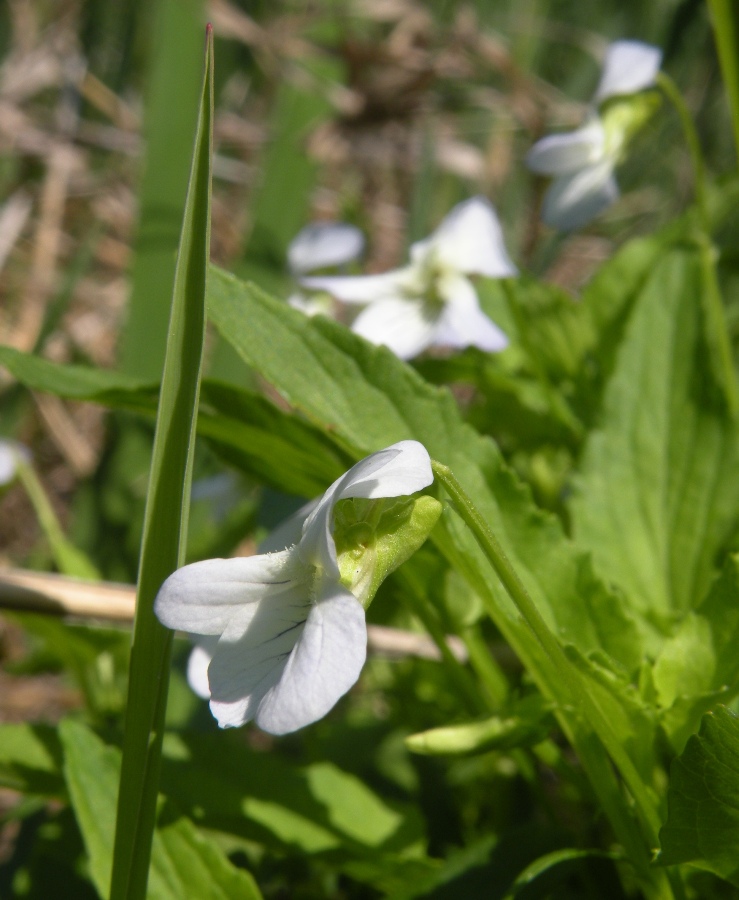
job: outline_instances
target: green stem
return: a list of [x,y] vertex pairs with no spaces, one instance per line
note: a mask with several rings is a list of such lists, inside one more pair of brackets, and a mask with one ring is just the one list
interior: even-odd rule
[[698,137],[693,120],[676,85],[665,73],[659,73],[658,83],[670,100],[678,113],[689,150],[694,172],[695,196],[702,232],[698,240],[704,277],[704,289],[702,295],[707,323],[707,333],[711,351],[711,360],[718,383],[722,385],[727,405],[732,415],[739,413],[739,390],[737,386],[731,345],[715,268],[716,252],[711,242],[711,221],[708,207],[705,168]]
[[735,0],[707,0],[709,8],[725,87],[727,92],[736,149],[739,154],[739,11]]
[[[470,529],[523,618],[533,632],[557,674],[560,683],[565,687],[570,703],[579,713],[579,720],[589,724],[619,771],[634,801],[649,848],[659,847],[660,816],[659,812],[637,770],[610,723],[583,685],[578,674],[567,658],[559,642],[550,630],[504,552],[496,537],[448,467],[432,459],[432,471],[453,500],[458,513]],[[669,893],[659,892],[663,896],[676,896],[673,890]],[[575,724],[576,730],[582,731],[582,727]],[[582,733],[577,743],[582,744]]]
[[447,672],[457,691],[460,699],[470,713],[477,715],[488,710],[474,682],[465,666],[461,664],[447,644],[445,631],[436,612],[428,601],[416,580],[407,572],[400,571],[397,576],[407,585],[404,595],[406,601],[431,637],[439,650]]
[[703,277],[703,289],[701,293],[706,321],[706,331],[710,352],[710,361],[717,381],[723,388],[723,392],[730,414],[735,417],[739,412],[739,396],[731,342],[729,335],[716,268],[717,251],[706,234],[698,241]]
[[698,136],[692,117],[679,90],[673,80],[663,72],[659,72],[657,82],[674,107],[678,115],[691,159],[693,170],[695,199],[702,227],[706,234],[710,234],[710,222],[707,199],[705,166]]
[[60,572],[65,575],[96,581],[100,579],[100,573],[87,557],[67,539],[41,482],[32,466],[17,452],[16,457],[16,471],[19,479],[24,488],[33,508],[41,528],[49,544],[54,561]]
[[478,626],[474,625],[466,629],[460,634],[467,648],[471,665],[485,689],[492,707],[498,709],[504,704],[510,694],[510,685],[506,676],[502,669],[495,659],[483,637]]

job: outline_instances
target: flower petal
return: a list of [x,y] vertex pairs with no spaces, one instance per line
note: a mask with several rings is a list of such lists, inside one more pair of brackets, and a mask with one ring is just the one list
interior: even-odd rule
[[357,228],[349,224],[333,222],[316,222],[305,227],[300,231],[289,245],[287,254],[289,268],[293,274],[299,275],[322,268],[344,265],[357,259],[363,252],[365,241],[362,232]]
[[286,734],[311,723],[323,717],[357,681],[366,658],[367,636],[364,609],[352,594],[336,583],[327,581],[320,590],[318,602],[312,606],[303,630],[278,682],[266,691],[259,704],[256,720],[257,726],[273,734]]
[[602,74],[593,99],[594,103],[599,104],[610,97],[638,92],[654,85],[662,60],[662,51],[656,47],[642,42],[630,40],[622,40],[611,43],[606,52]]
[[409,282],[414,279],[414,272],[407,267],[380,274],[359,276],[320,276],[301,279],[301,285],[312,290],[324,290],[345,303],[365,303],[402,297],[406,293]]
[[18,447],[14,442],[5,440],[0,440],[0,486],[10,483],[15,477],[17,466]]
[[493,205],[485,197],[478,195],[455,206],[442,221],[434,233],[424,241],[418,242],[410,248],[411,261],[418,265],[428,253],[435,251],[442,265],[463,273],[485,275],[491,277],[505,277],[516,274],[516,268],[509,257],[504,242],[502,230]]
[[460,275],[447,275],[440,284],[440,289],[447,300],[438,323],[434,341],[436,345],[460,348],[474,346],[489,353],[503,350],[509,342],[505,334],[480,308],[476,292],[468,279]]
[[352,497],[371,499],[409,495],[428,486],[434,480],[429,456],[425,447],[418,441],[400,441],[386,449],[371,454],[353,466],[348,472],[329,487],[305,523],[302,537],[297,549],[302,559],[307,563],[320,566],[326,571],[338,575],[335,546],[332,533],[334,504],[340,500]]
[[215,648],[208,672],[212,712],[221,727],[233,727],[241,725],[255,716],[259,704],[268,690],[278,683],[294,647],[299,640],[313,606],[310,601],[308,589],[306,585],[304,590],[295,589],[285,594],[265,598],[263,602],[242,608],[232,620]]
[[530,170],[541,175],[557,176],[573,173],[595,162],[602,157],[605,146],[605,132],[599,119],[594,119],[582,127],[572,132],[557,134],[546,137],[539,141],[529,150],[524,162]]
[[188,659],[186,674],[188,683],[193,692],[203,699],[210,699],[210,690],[208,676],[208,669],[218,642],[218,638],[214,636],[199,636],[196,641]]
[[372,499],[410,495],[430,485],[434,479],[428,452],[421,442],[411,440],[405,440],[396,443],[385,449],[370,455],[353,466],[337,483],[336,501],[352,497]]
[[158,592],[154,607],[156,615],[165,626],[201,635],[218,635],[223,633],[236,614],[240,615],[253,604],[265,598],[273,600],[291,590],[307,576],[298,555],[291,549],[282,552],[243,558],[206,560],[182,567],[167,578]]
[[372,343],[385,345],[401,359],[408,359],[418,354],[431,344],[435,325],[435,318],[429,315],[427,309],[420,299],[389,298],[376,301],[362,311],[352,324],[352,330]]
[[560,177],[551,184],[544,198],[542,217],[545,223],[560,230],[568,231],[582,227],[618,198],[619,192],[613,173],[613,160],[607,159],[597,165],[591,166],[571,175]]

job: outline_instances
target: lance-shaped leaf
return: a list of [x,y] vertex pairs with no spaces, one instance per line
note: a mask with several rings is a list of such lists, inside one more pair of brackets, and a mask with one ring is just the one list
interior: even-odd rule
[[213,103],[213,39],[210,27],[207,33],[204,76],[189,187],[177,261],[172,308],[148,492],[139,575],[121,775],[110,900],[143,896],[146,890],[159,773],[170,660],[172,633],[162,626],[153,614],[153,600],[163,580],[184,561],[194,440],[205,325],[205,289],[209,257]]

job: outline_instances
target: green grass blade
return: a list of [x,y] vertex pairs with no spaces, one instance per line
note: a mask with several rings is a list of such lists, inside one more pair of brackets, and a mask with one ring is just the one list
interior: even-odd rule
[[144,527],[124,741],[111,892],[111,900],[145,897],[155,812],[167,692],[172,633],[160,625],[153,612],[153,603],[160,584],[183,561],[189,506],[189,492],[205,324],[205,292],[209,250],[213,107],[213,38],[209,28],[206,49],[205,70],[192,167],[176,269],[169,335],[160,400]]
[[198,64],[204,23],[203,0],[159,0],[152,15],[143,17],[150,32],[147,36],[152,49],[152,61],[145,120],[146,160],[140,191],[140,219],[136,239],[128,317],[121,339],[121,361],[125,371],[149,379],[160,380],[167,340],[169,305],[175,278],[175,261],[189,175],[191,138],[195,125],[200,86]]

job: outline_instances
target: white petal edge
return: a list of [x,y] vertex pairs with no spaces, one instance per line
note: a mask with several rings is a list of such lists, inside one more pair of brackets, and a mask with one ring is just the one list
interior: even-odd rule
[[372,343],[386,346],[401,359],[409,359],[419,354],[431,344],[436,323],[436,318],[428,315],[426,308],[420,299],[387,298],[375,301],[360,313],[351,326],[353,331]]
[[596,162],[603,156],[605,145],[605,132],[600,120],[594,119],[576,131],[548,136],[537,142],[527,153],[525,163],[530,170],[540,175],[555,176],[570,174]]
[[654,85],[662,62],[662,52],[659,48],[639,41],[629,40],[620,40],[610,44],[606,52],[602,74],[593,99],[594,103],[599,104],[610,97],[638,92]]
[[199,636],[197,639],[188,659],[186,674],[188,683],[193,692],[202,699],[209,700],[211,696],[208,677],[208,669],[219,638],[212,636],[205,637]]
[[244,611],[264,598],[276,597],[292,589],[296,581],[305,578],[304,566],[293,549],[276,553],[230,559],[216,559],[197,562],[178,569],[165,580],[156,597],[154,611],[161,622],[167,627],[202,635],[218,635],[223,633],[234,616],[244,616]]
[[333,222],[317,222],[306,226],[299,232],[289,245],[287,255],[289,268],[294,275],[300,275],[323,268],[345,265],[359,258],[364,250],[365,241],[362,232],[354,226],[345,223]]
[[448,276],[442,283],[444,295],[447,300],[438,324],[435,339],[435,345],[459,348],[474,346],[486,352],[498,352],[506,348],[509,342],[505,333],[481,310],[474,286],[463,276]]
[[15,478],[17,466],[18,448],[12,441],[0,440],[0,486],[8,484]]
[[304,562],[319,565],[338,576],[335,546],[332,535],[334,506],[339,500],[354,497],[369,499],[410,495],[430,485],[434,478],[428,452],[418,441],[400,441],[383,450],[371,454],[356,464],[343,476],[331,485],[306,520],[303,530],[303,536],[297,549]]
[[303,287],[314,290],[324,290],[343,302],[363,304],[402,297],[407,291],[409,281],[413,281],[414,273],[407,267],[376,275],[350,276],[320,276],[303,278],[300,283]]
[[504,277],[515,275],[517,271],[506,250],[502,229],[493,205],[484,196],[478,195],[455,206],[446,216],[432,235],[425,240],[412,245],[410,252],[412,262],[417,266],[428,253],[435,252],[442,265],[463,273],[485,275],[489,277]]
[[366,658],[367,634],[364,609],[353,595],[335,583],[327,583],[317,602],[311,609],[303,631],[290,656],[279,681],[267,691],[259,704],[256,720],[257,725],[267,732],[278,735],[289,733],[322,718],[357,681]]
[[584,169],[574,174],[556,179],[550,186],[544,198],[542,218],[545,223],[560,230],[569,231],[583,227],[617,199],[619,195],[618,187],[613,174],[613,160],[607,159],[601,163]]

